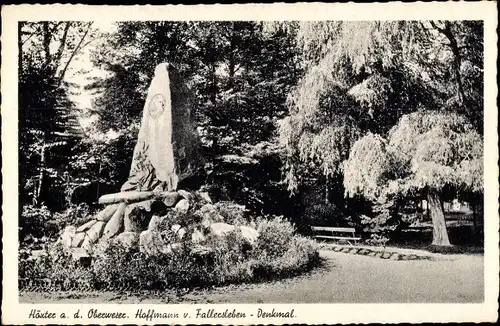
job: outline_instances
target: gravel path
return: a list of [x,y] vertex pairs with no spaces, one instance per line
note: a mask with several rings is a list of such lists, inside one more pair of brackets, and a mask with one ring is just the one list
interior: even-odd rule
[[195,291],[182,295],[172,292],[127,295],[108,292],[100,293],[53,293],[49,294],[28,292],[19,294],[21,303],[105,303],[148,303],[152,304],[169,303],[382,303],[468,303],[483,302],[484,289],[483,255],[434,255],[434,260],[421,260],[395,261],[360,255],[322,250],[321,255],[324,259],[324,264],[313,271],[298,277],[259,284],[247,284],[221,287],[202,291]]

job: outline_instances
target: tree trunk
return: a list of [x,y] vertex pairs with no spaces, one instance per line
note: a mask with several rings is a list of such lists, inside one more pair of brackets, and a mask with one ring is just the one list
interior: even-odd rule
[[329,200],[330,195],[329,188],[329,178],[327,175],[325,178],[325,204],[328,205],[330,204],[330,198]]
[[43,44],[44,58],[45,68],[49,68],[50,66],[51,59],[50,52],[50,45],[51,35],[49,29],[49,22],[43,22],[42,29],[43,27]]
[[448,234],[445,221],[444,214],[440,198],[438,193],[434,190],[430,190],[427,195],[428,201],[428,206],[432,220],[433,226],[433,245],[448,246],[450,245]]
[[451,24],[448,22],[445,23],[444,28],[437,26],[432,20],[431,22],[432,26],[435,28],[447,38],[449,42],[449,46],[454,56],[453,65],[453,69],[457,86],[457,93],[460,106],[461,105],[465,105],[465,97],[462,80],[461,79],[461,72],[460,74],[461,67],[462,57],[461,59],[460,49],[458,45],[457,40],[451,28]]
[[81,38],[79,42],[72,52],[69,58],[61,72],[59,77],[58,78],[58,87],[61,86],[65,76],[65,74],[68,68],[74,57],[82,48],[82,44],[84,40],[89,32],[93,23],[94,22],[90,22],[87,24],[87,28],[85,32]]
[[38,181],[38,186],[34,194],[34,201],[36,204],[36,206],[40,206],[40,198],[42,191],[43,182],[45,171],[45,155],[46,147],[45,145],[41,147],[40,160],[40,167]]
[[234,85],[235,67],[236,67],[234,54],[235,48],[235,24],[233,21],[230,37],[229,59],[229,65],[228,63],[229,71],[229,79],[228,83],[229,89],[232,89]]
[[475,203],[470,203],[471,211],[472,209],[473,225],[473,234],[476,234],[477,230],[477,208]]
[[216,98],[217,92],[217,88],[216,69],[216,64],[214,60],[211,65],[211,84],[212,82],[211,89],[210,98],[214,106],[214,108],[217,107]]
[[23,45],[22,40],[22,28],[23,24],[24,23],[20,22],[18,24],[18,67],[19,77],[20,79],[23,74],[22,63],[22,56],[23,52],[22,45]]

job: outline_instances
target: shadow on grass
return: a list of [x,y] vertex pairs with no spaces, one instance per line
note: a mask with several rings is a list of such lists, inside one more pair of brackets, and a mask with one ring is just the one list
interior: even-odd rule
[[448,233],[449,239],[452,244],[451,246],[442,246],[432,245],[433,235],[432,227],[420,228],[411,228],[395,234],[394,238],[388,245],[400,248],[424,250],[432,253],[449,254],[480,254],[484,253],[484,239],[483,232],[479,230],[475,232],[474,229],[469,226],[454,226],[452,227],[448,227]]
[[480,254],[484,253],[484,249],[483,247],[473,246],[460,246],[456,245],[446,246],[433,245],[429,245],[424,248],[423,249],[433,253],[446,254]]

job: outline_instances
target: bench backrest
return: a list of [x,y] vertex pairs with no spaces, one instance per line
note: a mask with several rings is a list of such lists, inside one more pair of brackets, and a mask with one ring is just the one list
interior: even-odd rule
[[355,228],[345,227],[327,227],[311,226],[312,231],[320,231],[337,232],[354,233],[356,232]]

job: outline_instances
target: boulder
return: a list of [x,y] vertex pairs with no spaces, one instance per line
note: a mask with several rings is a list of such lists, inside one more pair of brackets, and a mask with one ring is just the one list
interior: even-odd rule
[[202,199],[208,203],[212,204],[212,201],[208,193],[209,192],[198,192],[198,194]]
[[392,255],[390,257],[391,260],[400,260],[400,254],[396,253],[392,253]]
[[86,234],[84,240],[82,243],[80,248],[84,251],[87,252],[91,251],[93,248],[93,244],[89,237]]
[[390,252],[383,252],[382,256],[381,257],[381,258],[386,259],[390,258],[391,254]]
[[200,230],[195,230],[192,235],[192,241],[193,243],[198,244],[204,242],[206,238]]
[[177,202],[179,198],[180,197],[178,193],[174,191],[169,191],[171,192],[163,192],[160,196],[160,197],[164,204],[168,207],[173,207]]
[[89,230],[85,232],[85,236],[83,241],[80,247],[86,251],[88,251],[92,250],[94,245],[99,239],[102,235],[103,229],[104,231],[105,222],[101,221],[96,221],[96,222]]
[[124,215],[124,228],[126,232],[140,232],[144,229],[146,229],[149,223],[149,220],[146,221],[147,217],[147,213],[151,211],[151,206],[155,200],[148,200],[137,203],[131,204],[126,207]]
[[114,205],[109,205],[99,212],[94,218],[98,221],[108,222],[114,214],[120,205],[121,204],[112,204]]
[[228,232],[234,231],[236,226],[225,223],[213,223],[210,225],[210,229],[213,234],[220,236]]
[[250,244],[254,244],[255,243],[257,239],[259,234],[258,231],[250,227],[246,226],[241,226],[239,227],[242,235]]
[[103,237],[104,239],[108,239],[118,234],[122,228],[124,223],[124,215],[126,208],[127,204],[125,203],[121,203],[116,210],[111,218],[107,223],[104,229],[103,233]]
[[64,247],[69,248],[72,246],[73,239],[75,236],[77,232],[77,229],[73,226],[69,226],[67,227],[66,227],[60,237],[60,241],[63,245]]
[[178,224],[174,224],[171,228],[171,229],[176,235],[178,239],[178,240],[182,240],[186,232],[186,231],[182,226]]
[[185,190],[181,190],[183,189],[177,191],[177,193],[183,198],[189,201],[190,202],[192,201],[194,196],[189,192]]
[[155,200],[154,199],[151,199],[147,200],[131,204],[128,204],[125,212],[127,213],[128,212],[135,208],[139,208],[146,211],[151,211],[151,206]]
[[83,242],[85,237],[85,233],[83,232],[79,232],[81,233],[76,233],[71,242],[71,247],[79,247],[81,246]]
[[87,251],[82,248],[73,248],[71,253],[72,257],[72,259],[76,261],[81,265],[85,267],[91,266],[90,265],[92,260]]
[[155,255],[161,253],[167,254],[172,252],[172,246],[166,243],[162,238],[160,232],[147,230],[141,233],[139,243],[140,251],[146,253],[150,255]]
[[124,232],[120,234],[115,238],[113,240],[114,243],[122,245],[124,248],[129,249],[136,245],[138,243],[139,239],[139,234],[135,232]]
[[155,237],[159,237],[159,233],[155,231],[147,230],[142,232],[141,231],[139,242],[140,251],[143,252],[150,254],[154,253],[156,249]]
[[90,241],[90,242],[95,243],[101,236],[104,229],[104,227],[106,223],[102,221],[97,221],[86,233],[86,235]]
[[94,219],[93,219],[89,221],[77,228],[76,230],[77,234],[79,232],[83,232],[88,230],[98,221]]
[[134,203],[132,202],[143,201],[151,198],[155,195],[153,191],[124,191],[119,193],[107,194],[100,197],[98,201],[99,204],[111,204],[121,202]]
[[185,199],[182,199],[176,204],[175,209],[178,211],[185,214],[186,213],[188,212],[190,206],[189,201]]
[[160,216],[154,214],[149,222],[148,226],[148,230],[152,231],[156,231],[159,229],[161,221],[162,220]]

